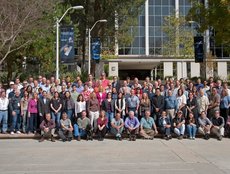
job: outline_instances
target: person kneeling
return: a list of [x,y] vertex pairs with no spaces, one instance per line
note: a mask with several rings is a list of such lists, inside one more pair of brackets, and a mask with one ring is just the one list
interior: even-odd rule
[[62,119],[60,121],[60,125],[61,125],[59,130],[58,133],[63,142],[68,141],[66,140],[71,141],[73,136],[72,133],[73,129],[70,119],[69,120],[66,112],[63,112],[62,115]]
[[146,139],[154,139],[154,134],[155,136],[158,132],[156,126],[156,125],[153,118],[151,117],[150,116],[151,112],[150,114],[150,111],[145,111],[145,116],[141,118],[140,125],[140,135]]
[[77,141],[80,141],[82,137],[86,137],[86,140],[93,140],[92,130],[92,126],[91,125],[90,120],[87,116],[87,114],[85,110],[83,110],[81,114],[81,117],[76,120],[78,121],[75,121],[74,126],[74,135],[77,139]]
[[116,113],[116,114],[115,118],[112,119],[111,124],[111,133],[115,135],[117,140],[120,140],[121,142],[122,138],[122,134],[124,127],[124,122],[122,118],[121,120],[121,116],[120,113]]
[[138,119],[136,119],[138,118],[134,116],[134,112],[133,111],[129,111],[129,117],[126,118],[125,122],[125,126],[127,130],[127,134],[129,135],[129,140],[132,141],[136,141],[136,135],[138,135],[140,123]]
[[106,130],[106,126],[108,122],[108,120],[105,114],[105,112],[103,109],[100,113],[100,115],[98,119],[97,118],[97,122],[98,128],[97,127],[98,139],[99,141],[103,141],[106,134],[107,128]]
[[212,121],[213,127],[212,125],[211,132],[215,135],[216,135],[218,140],[221,141],[223,136],[224,136],[224,128],[225,122],[223,117],[219,115],[221,114],[219,112],[217,109],[215,112],[214,118],[213,116]]
[[54,142],[55,142],[54,136],[55,128],[55,121],[51,119],[51,117],[50,113],[48,113],[45,115],[45,119],[41,122],[40,126],[41,132],[41,136],[42,136],[40,140],[39,141],[39,142],[43,142],[45,139],[45,137],[51,138],[51,141]]

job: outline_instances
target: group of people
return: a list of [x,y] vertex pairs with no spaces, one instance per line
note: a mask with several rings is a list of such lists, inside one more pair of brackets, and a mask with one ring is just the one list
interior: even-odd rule
[[145,139],[153,139],[158,133],[167,140],[171,139],[173,134],[180,140],[187,136],[190,140],[195,140],[197,132],[201,133],[207,141],[212,133],[219,141],[225,136],[230,137],[230,90],[227,83],[220,80],[214,82],[213,78],[203,82],[199,79],[195,82],[185,79],[175,80],[172,78],[165,79],[163,84],[161,78],[152,82],[148,76],[141,84],[137,77],[132,80],[128,77],[123,82],[119,81],[118,77],[114,76],[112,81],[108,80],[105,73],[102,73],[100,79],[95,80],[90,73],[86,82],[82,82],[80,76],[75,77],[77,78],[72,83],[69,76],[61,80],[52,77],[48,78],[40,76],[36,79],[32,77],[20,84],[20,79],[18,78],[10,82],[8,89],[4,89],[0,82],[0,114],[1,134],[7,134],[36,133],[41,133],[40,143],[47,137],[51,138],[51,141],[55,142],[55,133],[59,136],[62,141],[70,141],[74,138],[79,141],[83,138],[91,141],[96,134],[99,141],[103,141],[107,133],[111,133],[119,142],[127,133],[129,141],[135,141],[138,135]]

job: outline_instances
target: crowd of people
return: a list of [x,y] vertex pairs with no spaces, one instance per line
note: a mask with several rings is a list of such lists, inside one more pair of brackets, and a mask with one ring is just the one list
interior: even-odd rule
[[196,82],[186,79],[175,80],[172,78],[165,79],[164,82],[160,79],[151,82],[148,76],[141,84],[137,77],[132,80],[128,77],[122,83],[115,75],[111,81],[106,78],[106,74],[102,73],[100,79],[96,80],[90,74],[87,81],[83,83],[79,75],[72,83],[69,76],[61,80],[52,77],[48,78],[40,76],[36,79],[32,77],[26,80],[25,79],[21,85],[19,77],[9,83],[10,88],[4,89],[0,83],[0,122],[2,134],[34,134],[39,133],[41,136],[40,143],[49,137],[55,143],[56,133],[63,142],[75,139],[79,141],[83,138],[91,141],[95,136],[102,142],[108,133],[113,135],[116,140],[121,141],[127,134],[129,141],[135,141],[139,136],[145,139],[153,139],[157,134],[161,135],[163,139],[170,140],[174,134],[180,140],[186,137],[194,141],[199,132],[207,141],[212,133],[219,141],[224,137],[230,137],[230,90],[227,83],[220,80],[214,81],[212,77],[207,81],[202,81],[198,78]]

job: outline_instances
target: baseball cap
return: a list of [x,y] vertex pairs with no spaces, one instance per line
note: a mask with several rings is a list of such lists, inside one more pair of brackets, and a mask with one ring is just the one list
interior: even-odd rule
[[12,81],[11,80],[9,84],[11,85],[14,85],[14,82]]

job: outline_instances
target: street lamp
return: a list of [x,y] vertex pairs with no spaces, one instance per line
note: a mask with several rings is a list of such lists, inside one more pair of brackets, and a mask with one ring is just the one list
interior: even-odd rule
[[98,22],[99,23],[107,22],[107,20],[105,19],[101,19],[103,20],[97,20],[92,27],[88,29],[88,48],[89,46],[88,51],[89,49],[88,58],[88,74],[90,74],[91,64],[91,32]]
[[84,7],[82,6],[75,6],[68,8],[59,20],[57,17],[56,24],[56,79],[59,79],[59,29],[60,23],[63,18],[67,13],[68,11],[72,9],[79,10],[84,9]]

